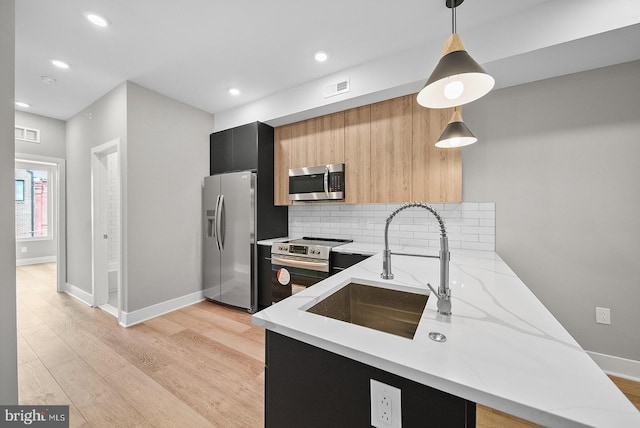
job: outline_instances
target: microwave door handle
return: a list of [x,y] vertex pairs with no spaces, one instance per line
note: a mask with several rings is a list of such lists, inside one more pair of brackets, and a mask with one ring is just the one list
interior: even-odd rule
[[326,168],[325,166],[324,181],[324,191],[328,196],[329,190],[329,170],[328,165]]

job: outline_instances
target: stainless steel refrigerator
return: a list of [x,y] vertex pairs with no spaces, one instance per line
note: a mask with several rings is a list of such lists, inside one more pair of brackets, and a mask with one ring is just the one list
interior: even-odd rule
[[249,171],[241,171],[205,177],[203,201],[204,215],[204,264],[203,268],[204,296],[208,299],[248,310],[253,314],[257,308],[256,199],[256,173]]

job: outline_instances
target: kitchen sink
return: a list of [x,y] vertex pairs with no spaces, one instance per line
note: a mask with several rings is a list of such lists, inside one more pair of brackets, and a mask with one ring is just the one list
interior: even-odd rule
[[414,335],[428,299],[428,295],[390,289],[353,282],[351,282],[308,309],[307,312],[362,326],[407,338],[413,339]]

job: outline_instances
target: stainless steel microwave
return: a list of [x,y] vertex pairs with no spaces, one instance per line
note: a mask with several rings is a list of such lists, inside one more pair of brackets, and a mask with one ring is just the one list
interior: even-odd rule
[[289,169],[289,199],[295,201],[344,200],[345,190],[345,164],[329,164],[324,165],[309,167]]

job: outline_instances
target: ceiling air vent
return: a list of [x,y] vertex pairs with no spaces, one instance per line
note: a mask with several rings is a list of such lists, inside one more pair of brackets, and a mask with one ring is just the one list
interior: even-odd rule
[[334,96],[344,93],[349,92],[350,88],[349,78],[341,81],[329,84],[325,86],[325,93],[324,98],[328,98]]
[[40,130],[28,128],[20,126],[15,126],[15,139],[35,143],[40,143]]

